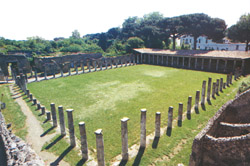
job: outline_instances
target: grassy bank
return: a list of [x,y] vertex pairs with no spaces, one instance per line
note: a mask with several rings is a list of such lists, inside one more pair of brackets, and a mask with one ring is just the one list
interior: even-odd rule
[[[0,85],[0,92],[1,96],[3,93],[3,96],[1,101],[5,103],[6,103],[6,109],[2,110],[2,112],[6,121],[7,124],[11,122],[12,126],[11,128],[14,134],[25,140],[25,138],[27,134],[27,130],[25,124],[26,117],[21,110],[19,105],[15,102],[10,93],[9,87],[8,86],[10,85]],[[22,93],[17,89],[19,88],[16,88],[14,93]]]

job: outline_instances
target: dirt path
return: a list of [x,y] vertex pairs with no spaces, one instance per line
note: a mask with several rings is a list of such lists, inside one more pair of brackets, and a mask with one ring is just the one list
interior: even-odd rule
[[[46,165],[50,165],[50,163],[52,163],[58,158],[53,154],[45,151],[41,151],[42,147],[45,143],[50,141],[57,133],[50,134],[43,137],[40,137],[41,134],[44,133],[43,129],[40,124],[40,123],[33,114],[30,109],[22,98],[21,94],[18,94],[12,97],[15,99],[15,100],[20,106],[23,113],[25,114],[26,118],[26,124],[28,132],[26,139],[26,140],[40,157],[43,159]],[[14,88],[14,84],[12,85],[10,85],[10,90],[12,94],[15,94],[13,88]],[[59,165],[68,166],[70,165],[62,160]]]

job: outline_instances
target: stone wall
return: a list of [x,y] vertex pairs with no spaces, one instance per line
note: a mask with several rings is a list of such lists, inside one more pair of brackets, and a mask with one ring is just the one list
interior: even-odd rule
[[23,166],[26,165],[31,165],[42,166],[46,165],[44,163],[31,147],[28,145],[22,140],[7,129],[4,118],[1,112],[0,113],[0,155],[1,155],[0,159],[1,161],[0,165],[10,165],[8,166],[17,165]]
[[248,90],[234,99],[234,100],[228,102],[220,108],[213,118],[210,119],[207,125],[195,138],[193,142],[192,151],[190,158],[189,166],[202,166],[210,165],[217,166],[215,165],[221,166],[232,165],[237,166],[246,165],[250,165],[250,155],[249,157],[250,149],[250,109],[249,111],[250,103],[250,90]]

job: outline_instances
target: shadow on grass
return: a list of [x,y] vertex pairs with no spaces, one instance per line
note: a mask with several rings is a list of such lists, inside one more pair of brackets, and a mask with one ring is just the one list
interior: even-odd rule
[[119,166],[125,166],[128,161],[129,160],[121,160],[121,163],[120,161]]
[[55,127],[52,126],[52,127],[47,130],[42,134],[39,136],[42,137],[49,133],[49,132],[55,128]]
[[68,148],[64,150],[64,151],[54,162],[50,163],[50,166],[55,166],[59,165],[59,163],[71,150],[75,147],[69,146]]
[[44,122],[43,120],[43,124],[49,121],[47,118]]
[[55,140],[45,147],[46,151],[47,150],[49,149],[53,146],[65,136],[59,135],[61,136],[58,136]]
[[161,137],[154,137],[153,143],[152,144],[152,148],[155,149],[157,148],[160,138]]
[[88,160],[84,159],[81,159],[76,165],[76,166],[80,166],[84,165],[84,163]]
[[201,106],[202,110],[206,111],[206,107],[205,104],[201,104]]
[[195,107],[195,113],[197,114],[201,113],[199,111],[199,108],[197,107]]
[[140,164],[140,162],[145,150],[145,147],[140,147],[136,157],[134,161],[133,166],[139,166]]
[[213,105],[212,104],[211,100],[207,100],[207,102],[209,105]]
[[191,114],[187,114],[187,119],[190,120],[191,120]]
[[214,96],[211,97],[216,100],[215,94]]
[[220,96],[220,94],[218,93],[215,94],[218,96]]
[[182,120],[178,120],[177,125],[179,126],[177,127],[182,127]]
[[168,127],[167,128],[166,135],[170,137],[172,132],[172,128]]

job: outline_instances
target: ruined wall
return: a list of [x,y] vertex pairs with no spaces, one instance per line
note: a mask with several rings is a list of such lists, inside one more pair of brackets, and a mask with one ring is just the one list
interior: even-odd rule
[[0,161],[1,161],[0,165],[10,165],[8,166],[17,165],[31,165],[42,166],[46,165],[44,163],[36,153],[31,149],[29,145],[28,145],[22,140],[7,129],[4,118],[1,112],[0,113],[0,156],[1,154]]
[[21,55],[0,55],[0,66],[5,76],[9,76],[8,69],[8,63],[16,63],[16,64],[18,68],[20,70],[16,72],[29,72],[30,70],[30,64],[26,57],[27,56]]
[[250,103],[250,89],[233,100],[228,102],[220,108],[213,118],[210,119],[207,125],[195,138],[193,142],[192,151],[190,158],[189,166],[203,166],[210,165],[217,166],[232,165],[237,166],[246,165],[250,165],[250,117],[250,109],[249,111]]

